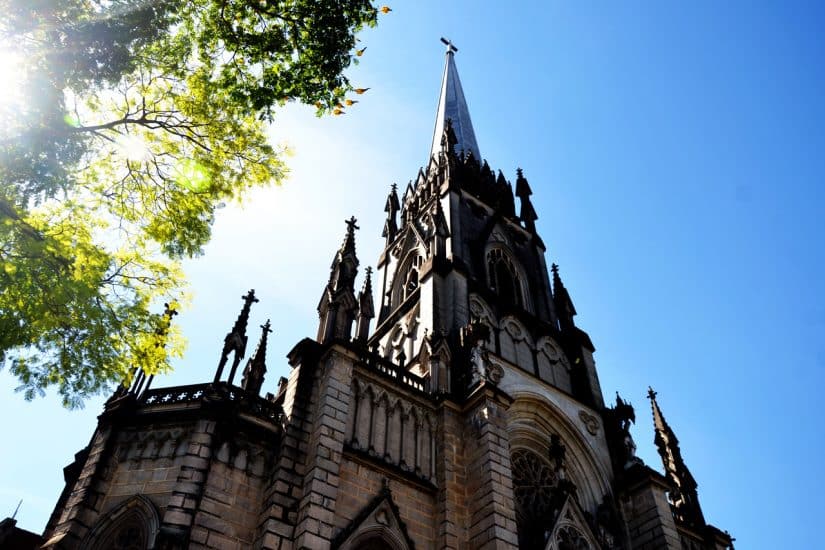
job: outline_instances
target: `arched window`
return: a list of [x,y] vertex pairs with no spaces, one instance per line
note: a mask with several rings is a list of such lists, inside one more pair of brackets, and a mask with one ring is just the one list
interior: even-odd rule
[[524,307],[521,285],[516,269],[508,255],[507,256],[501,248],[492,248],[487,255],[487,263],[488,277],[490,288],[497,293],[503,304],[516,306],[520,307]]
[[424,258],[419,254],[413,251],[404,261],[396,273],[391,296],[391,302],[392,308],[396,308],[412,295],[419,285],[419,272]]
[[573,525],[564,525],[557,530],[554,539],[554,546],[560,550],[591,550],[592,546],[583,533]]
[[122,525],[118,531],[112,537],[110,543],[105,546],[111,550],[145,550],[147,547],[147,535],[145,526],[135,519],[135,521]]
[[104,517],[92,531],[82,547],[97,550],[143,550],[154,547],[155,538],[159,529],[159,519],[153,504],[145,497],[141,495],[136,495],[125,502]]
[[527,449],[517,449],[512,452],[511,459],[519,543],[519,548],[529,550],[534,549],[543,550],[550,534],[554,509],[558,504],[557,500],[558,476],[550,464],[536,453]]
[[385,496],[376,503],[375,501],[362,511],[356,524],[347,527],[344,533],[344,540],[335,540],[332,546],[341,550],[412,550],[415,546],[406,533],[406,528],[398,515],[389,490],[385,490]]

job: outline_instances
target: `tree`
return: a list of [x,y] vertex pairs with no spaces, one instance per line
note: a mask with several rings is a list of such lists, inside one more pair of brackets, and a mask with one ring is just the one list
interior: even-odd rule
[[357,92],[342,72],[363,52],[355,50],[357,31],[376,23],[379,10],[368,0],[0,0],[0,42],[24,53],[19,59],[14,87],[24,92],[0,99],[0,361],[19,379],[28,400],[54,385],[68,407],[81,405],[85,398],[128,379],[136,366],[152,373],[168,369],[170,357],[182,352],[182,336],[173,329],[163,331],[162,303],[185,300],[179,260],[199,255],[209,239],[215,209],[224,201],[239,198],[247,189],[279,182],[286,172],[278,150],[266,141],[265,129],[276,107],[292,100],[317,105],[318,113],[339,112]]

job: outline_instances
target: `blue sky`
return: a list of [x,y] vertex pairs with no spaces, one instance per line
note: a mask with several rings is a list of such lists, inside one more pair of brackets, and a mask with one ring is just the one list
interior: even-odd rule
[[[292,176],[283,186],[254,193],[241,208],[233,204],[220,212],[206,256],[187,264],[193,295],[192,308],[176,318],[191,344],[173,375],[156,380],[156,385],[201,382],[212,378],[224,335],[234,322],[243,292],[254,286],[262,300],[251,312],[255,325],[272,318],[267,389],[288,372],[284,354],[302,337],[316,333],[318,300],[350,214],[359,218],[358,250],[362,268],[375,263],[379,252],[384,198],[391,183],[407,184],[427,158],[443,62],[442,36],[449,36],[459,48],[456,59],[482,154],[511,180],[522,166],[534,192],[538,228],[578,310],[577,324],[593,338],[604,396],[610,401],[617,390],[636,406],[638,422],[633,431],[642,459],[659,469],[646,390],[653,385],[666,418],[679,437],[685,459],[697,481],[706,518],[736,536],[738,548],[817,548],[820,496],[825,490],[820,464],[825,436],[818,407],[825,366],[825,251],[825,153],[824,5],[817,3],[686,3],[426,2],[391,3],[393,11],[361,37],[368,51],[349,75],[359,85],[372,88],[345,116],[317,120],[308,107],[289,107],[275,120],[273,141],[290,145]],[[18,518],[23,527],[41,531],[62,486],[62,469],[91,436],[101,400],[78,412],[62,411],[53,396],[30,404],[11,392],[15,382],[3,371],[0,376],[3,452],[0,456],[0,516],[10,515],[20,497],[25,499]]]

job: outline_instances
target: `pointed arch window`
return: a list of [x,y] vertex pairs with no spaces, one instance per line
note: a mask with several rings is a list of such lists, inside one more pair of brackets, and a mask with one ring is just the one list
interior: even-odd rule
[[155,547],[155,539],[159,530],[159,520],[157,512],[153,504],[145,496],[137,495],[123,503],[103,518],[92,530],[82,545],[83,548],[90,548],[94,550],[144,550]]
[[398,270],[393,287],[391,299],[392,307],[397,307],[411,296],[419,286],[419,273],[423,260],[420,254],[413,253],[403,262],[402,267]]
[[524,307],[524,303],[521,284],[517,271],[510,257],[500,248],[492,248],[487,255],[487,268],[490,288],[497,293],[503,304],[513,306]]

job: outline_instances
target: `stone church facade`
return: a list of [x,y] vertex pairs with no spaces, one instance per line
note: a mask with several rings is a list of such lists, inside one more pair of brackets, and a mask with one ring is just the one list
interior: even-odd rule
[[43,548],[68,549],[264,548],[269,549],[475,549],[479,548],[570,549],[733,549],[731,536],[704,521],[695,482],[682,459],[677,438],[665,420],[652,389],[649,393],[665,475],[640,462],[629,430],[636,412],[619,397],[608,406],[603,400],[589,336],[574,324],[576,311],[557,266],[545,264],[545,245],[536,230],[531,187],[520,169],[513,184],[482,161],[455,64],[455,49],[449,43],[430,161],[402,193],[393,185],[386,202],[385,245],[374,273],[369,269],[357,288],[356,221],[351,218],[320,301],[317,337],[299,342],[288,355],[291,375],[280,380],[277,392],[261,396],[269,325],[263,325],[259,342],[241,372],[237,372],[246,353],[248,316],[256,300],[253,290],[246,294],[237,321],[227,336],[215,379],[190,386],[152,388],[152,378],[138,372],[130,388],[121,388],[110,399],[88,444],[65,469],[66,485],[44,532]]

